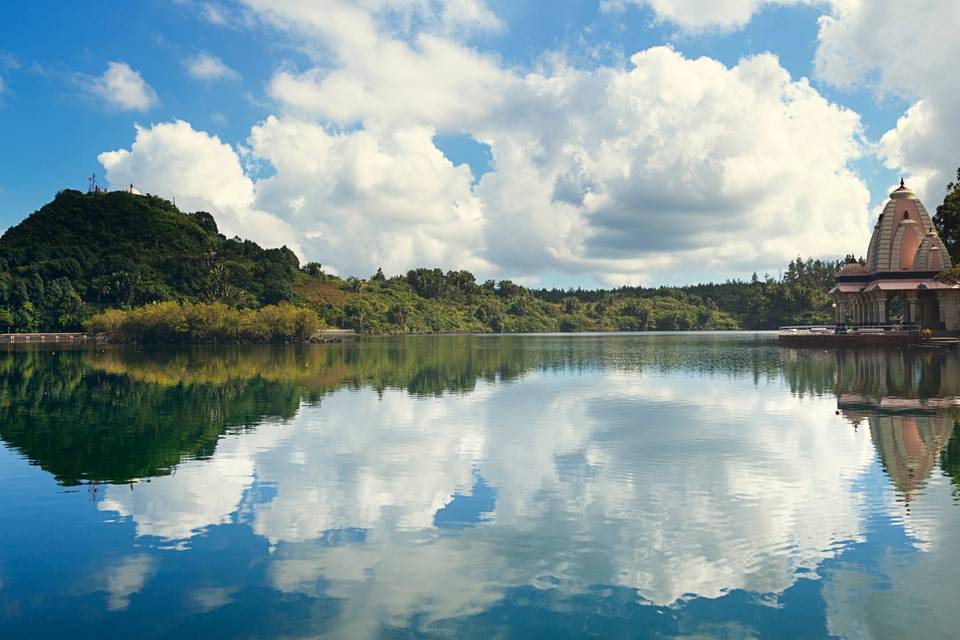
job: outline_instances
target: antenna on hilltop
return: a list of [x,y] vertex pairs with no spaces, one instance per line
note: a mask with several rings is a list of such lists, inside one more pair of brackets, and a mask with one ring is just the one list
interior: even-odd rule
[[105,189],[102,188],[99,184],[95,173],[88,178],[88,194],[100,194],[105,193]]

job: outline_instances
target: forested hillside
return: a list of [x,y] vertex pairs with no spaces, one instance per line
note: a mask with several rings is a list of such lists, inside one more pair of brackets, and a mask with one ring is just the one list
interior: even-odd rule
[[123,308],[170,300],[221,301],[233,306],[259,306],[293,299],[292,283],[300,263],[289,248],[264,249],[252,242],[219,235],[214,217],[207,213],[183,214],[167,201],[157,197],[132,195],[124,192],[85,194],[71,189],[59,192],[53,201],[5,232],[0,240],[0,327],[22,331],[77,329],[96,312],[104,308]]
[[[790,263],[782,276],[667,288],[625,287],[607,290],[531,290],[508,280],[478,282],[471,272],[421,268],[387,278],[381,271],[367,278],[342,278],[325,273],[319,262],[302,266],[289,248],[265,249],[252,242],[219,234],[215,220],[208,212],[183,213],[165,199],[118,192],[90,194],[67,190],[0,237],[0,330],[47,331],[92,328],[170,340],[276,339],[280,336],[300,336],[311,323],[296,307],[311,312],[327,325],[354,329],[362,333],[611,331],[770,328],[792,323],[829,322],[832,314],[828,291],[842,262],[797,259]],[[252,326],[270,318],[300,328],[277,331]],[[258,315],[239,311],[266,308],[268,313]]]
[[[712,283],[675,287],[644,288],[640,287],[624,287],[610,291],[581,291],[546,290],[535,292],[540,296],[552,301],[558,301],[572,295],[583,301],[597,301],[613,296],[646,300],[668,297],[684,301],[691,304],[713,306],[731,315],[742,329],[772,329],[784,325],[828,322],[833,318],[832,301],[828,293],[835,283],[838,273],[845,261],[805,259],[798,257],[789,264],[784,272],[777,277],[765,275],[761,278],[756,273],[749,281],[731,280],[721,283]],[[852,255],[845,260],[854,260]]]

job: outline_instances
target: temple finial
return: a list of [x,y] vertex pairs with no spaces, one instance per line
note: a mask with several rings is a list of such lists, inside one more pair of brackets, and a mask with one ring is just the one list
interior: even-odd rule
[[903,177],[901,177],[900,182],[900,188],[905,188],[904,180]]

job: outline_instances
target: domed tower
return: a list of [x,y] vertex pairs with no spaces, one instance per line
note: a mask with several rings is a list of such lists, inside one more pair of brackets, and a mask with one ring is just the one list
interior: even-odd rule
[[870,273],[894,272],[899,271],[938,272],[950,267],[950,258],[944,245],[935,230],[932,219],[919,199],[901,180],[900,186],[891,193],[888,201],[875,226],[867,251],[866,271]]
[[893,191],[875,225],[868,247],[865,264],[847,264],[841,271],[836,285],[831,291],[836,303],[838,324],[869,325],[903,324],[920,325],[934,329],[960,330],[960,293],[957,286],[938,282],[934,276],[951,266],[951,259],[933,224],[932,218],[914,192],[907,187],[901,178],[899,187]]

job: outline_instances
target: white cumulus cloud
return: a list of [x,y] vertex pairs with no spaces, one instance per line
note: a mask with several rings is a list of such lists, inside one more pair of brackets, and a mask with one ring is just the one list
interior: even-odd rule
[[488,260],[533,272],[544,269],[592,273],[612,281],[636,281],[646,275],[690,270],[693,266],[729,273],[758,268],[775,269],[787,256],[815,252],[819,255],[841,254],[852,243],[857,246],[866,229],[868,192],[848,165],[862,153],[859,115],[827,101],[804,80],[792,80],[773,55],[745,59],[731,69],[709,58],[689,59],[668,48],[657,47],[633,55],[630,69],[583,70],[563,68],[525,78],[522,86],[508,93],[501,109],[479,127],[477,138],[490,143],[496,170],[483,176],[478,191],[488,210]]
[[187,72],[192,78],[203,81],[210,82],[225,80],[239,80],[241,76],[239,73],[227,65],[218,57],[204,51],[185,59],[184,64]]
[[273,25],[311,36],[319,33],[340,43],[374,39],[378,31],[406,34],[422,31],[440,34],[460,34],[478,31],[497,31],[504,27],[485,0],[317,0],[306,2],[297,0],[240,0],[255,15]]
[[943,186],[955,177],[955,169],[960,162],[954,142],[960,135],[960,121],[954,115],[960,111],[960,78],[951,64],[960,54],[960,45],[954,35],[960,20],[960,3],[937,0],[921,0],[914,2],[890,0],[718,0],[707,2],[696,0],[602,0],[601,7],[608,11],[621,10],[630,4],[649,7],[658,19],[676,25],[688,34],[711,30],[729,31],[744,27],[757,12],[770,5],[809,4],[822,7],[815,61],[816,77],[836,87],[848,90],[871,89],[879,102],[892,99],[906,100],[910,104],[892,129],[879,135],[878,153],[888,168],[900,170],[910,175],[912,188],[933,207],[943,198]]
[[846,88],[867,87],[876,91],[879,99],[894,95],[912,103],[893,128],[881,136],[879,150],[888,167],[900,169],[912,175],[911,185],[931,208],[942,200],[945,184],[955,176],[955,170],[960,161],[955,142],[960,136],[960,81],[953,64],[960,54],[960,44],[954,35],[960,20],[960,3],[931,0],[907,3],[891,0],[873,0],[866,2],[835,0],[832,13],[821,18],[816,64],[818,76],[835,85]]
[[601,9],[608,12],[622,10],[629,5],[646,6],[652,10],[658,19],[675,24],[685,31],[694,33],[709,30],[727,31],[743,27],[749,22],[753,15],[767,5],[804,4],[813,4],[818,0],[636,0],[601,0]]
[[381,136],[361,129],[350,133],[332,133],[320,125],[301,120],[270,118],[253,128],[248,145],[256,158],[269,163],[275,170],[275,175],[256,181],[257,207],[281,215],[302,238],[306,253],[345,274],[369,275],[379,267],[393,274],[423,264],[490,270],[480,253],[484,223],[483,205],[472,189],[472,174],[465,165],[454,166],[432,142],[433,130],[425,127],[399,128]]
[[106,70],[101,76],[91,79],[88,85],[90,91],[113,107],[122,110],[146,111],[160,103],[155,91],[143,78],[139,72],[131,68],[126,62],[110,62]]
[[[267,171],[246,174],[237,150],[183,122],[141,128],[132,148],[102,155],[111,183],[151,183],[229,216],[225,228],[269,245],[279,238],[342,274],[366,276],[380,267],[393,274],[418,266],[473,269],[483,276],[535,279],[551,271],[617,283],[676,280],[709,270],[721,277],[773,272],[796,255],[840,256],[863,244],[868,233],[869,193],[850,167],[865,152],[859,115],[828,100],[804,79],[793,78],[770,53],[747,58],[730,67],[710,58],[691,59],[665,46],[637,52],[625,67],[574,68],[558,56],[530,71],[516,70],[453,39],[427,18],[424,8],[438,3],[376,0],[350,4],[332,1],[316,4],[246,1],[260,21],[282,30],[307,49],[319,46],[329,52],[322,66],[278,70],[267,86],[277,112],[251,128],[242,159]],[[467,165],[455,166],[432,141],[435,133],[463,133],[490,147],[492,169],[478,180]]]

